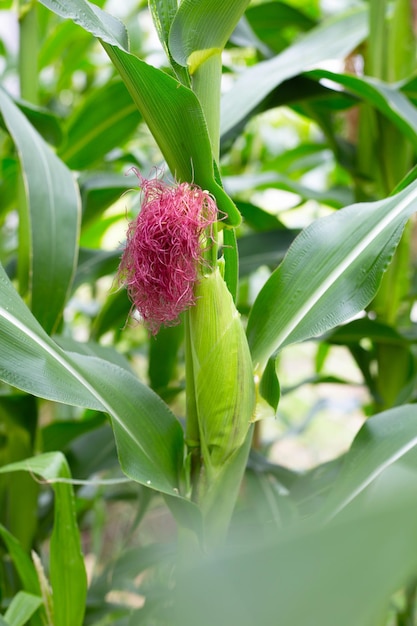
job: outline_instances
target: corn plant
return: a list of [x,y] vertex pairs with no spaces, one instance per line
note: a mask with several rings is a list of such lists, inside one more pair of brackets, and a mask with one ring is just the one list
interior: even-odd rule
[[[323,19],[316,2],[295,3],[210,0],[152,0],[135,3],[126,25],[103,9],[105,2],[34,0],[18,3],[20,98],[11,96],[5,74],[0,96],[2,163],[0,225],[5,236],[0,246],[1,511],[1,624],[76,626],[83,624],[326,624],[413,624],[417,571],[415,523],[416,446],[413,219],[417,206],[417,185],[414,167],[417,126],[413,73],[417,64],[411,0],[357,2],[345,11]],[[302,475],[268,461],[252,441],[264,408],[280,411],[280,356],[287,346],[315,340],[321,365],[334,344],[347,346],[370,393],[370,414],[345,455]],[[138,552],[120,560],[88,587],[80,537],[83,514],[77,482],[116,464],[139,491],[139,520],[153,496],[162,498],[176,524],[177,542],[172,550],[152,552],[151,561],[161,578],[140,609],[106,601],[107,593],[119,585],[124,565],[131,583],[146,567]],[[260,113],[285,105],[317,124],[322,140],[282,154],[255,174],[258,160],[235,147],[250,139],[248,128]],[[297,232],[283,226],[276,217],[247,200],[244,192],[267,187],[294,191],[304,200],[318,200],[334,210]],[[69,320],[77,288],[88,284],[95,294],[97,279],[110,275],[114,281],[99,312],[90,315],[88,343],[77,340]],[[139,189],[140,211],[133,212],[122,247],[102,251],[98,245],[110,224],[101,215],[129,189]],[[291,166],[321,162],[324,149],[330,152],[338,184],[318,192],[291,178]],[[136,17],[148,10],[166,58],[160,66],[151,64],[135,31]],[[239,49],[252,51],[252,64],[235,76],[230,88],[222,93],[226,53]],[[126,335],[139,351],[148,350],[146,383],[121,351]],[[244,295],[260,254],[272,271],[253,299]],[[328,71],[326,60],[363,59],[364,72]],[[113,67],[108,82],[98,80],[92,59],[105,53]],[[60,61],[62,70],[51,86],[42,83],[40,70]],[[115,442],[117,457],[100,458],[99,447]],[[75,75],[65,65],[82,68],[84,86],[77,91]],[[71,457],[76,474],[77,452],[83,460],[81,474],[72,479]],[[56,96],[61,89],[69,100],[66,111]],[[180,387],[173,385],[176,367],[183,371]],[[75,444],[81,441],[94,449],[84,452]],[[141,320],[130,327],[130,314]]]

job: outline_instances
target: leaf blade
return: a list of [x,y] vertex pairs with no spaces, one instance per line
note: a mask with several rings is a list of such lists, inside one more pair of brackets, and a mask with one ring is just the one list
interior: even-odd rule
[[30,285],[31,307],[35,316],[48,332],[52,332],[59,323],[64,305],[73,279],[78,251],[78,240],[81,208],[78,191],[71,173],[43,140],[4,91],[0,89],[0,109],[6,124],[18,150],[25,184],[30,226]]
[[[352,205],[314,223],[302,231],[290,248],[283,262],[271,276],[257,297],[249,318],[247,332],[254,362],[258,366],[277,350],[288,344],[316,336],[345,321],[362,310],[372,299],[376,292],[383,273],[398,243],[407,218],[417,209],[417,184],[413,183],[399,194],[378,202]],[[314,274],[310,271],[312,267],[316,268]]]
[[81,626],[84,615],[87,590],[87,579],[81,547],[80,537],[75,514],[75,501],[72,486],[69,482],[54,482],[55,478],[70,482],[71,476],[67,461],[62,453],[58,452],[44,454],[7,465],[0,468],[1,473],[20,471],[26,471],[38,474],[45,480],[51,480],[53,489],[55,493],[54,520],[50,549],[50,580],[53,592],[54,608],[54,617],[56,626]]
[[[345,56],[355,48],[365,37],[368,31],[367,14],[364,8],[359,9],[333,18],[313,29],[304,37],[272,59],[259,63],[254,67],[247,70],[239,77],[232,88],[224,96],[222,100],[221,135],[225,134],[229,131],[243,119],[274,89],[286,79],[293,77],[311,67],[331,58],[340,58]],[[257,89],[252,89],[255,83]]]
[[0,266],[0,375],[1,380],[34,395],[69,404],[105,411],[111,416],[122,467],[129,476],[143,484],[172,495],[179,495],[179,477],[183,451],[183,436],[181,426],[170,410],[155,393],[126,370],[99,358],[66,352],[47,336],[23,303]]

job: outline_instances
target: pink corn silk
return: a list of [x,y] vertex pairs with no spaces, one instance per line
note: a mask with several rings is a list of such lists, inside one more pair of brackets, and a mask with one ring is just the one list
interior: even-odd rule
[[170,186],[158,179],[145,180],[136,172],[140,178],[142,191],[142,205],[140,214],[129,224],[126,245],[120,264],[119,275],[126,286],[130,298],[142,317],[145,325],[152,334],[156,335],[161,325],[174,325],[179,322],[178,315],[195,303],[193,288],[198,279],[198,268],[202,261],[203,245],[207,238],[206,228],[210,239],[212,226],[217,218],[217,207],[213,198],[198,186],[186,183]]

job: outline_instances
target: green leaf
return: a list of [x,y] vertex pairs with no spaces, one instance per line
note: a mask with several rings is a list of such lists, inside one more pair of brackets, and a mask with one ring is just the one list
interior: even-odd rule
[[111,415],[121,464],[125,473],[135,480],[155,489],[174,495],[179,493],[179,469],[182,465],[183,437],[181,426],[169,409],[158,396],[131,374],[118,366],[98,358],[63,351],[39,326],[13,288],[4,271],[0,265],[0,340],[2,348],[0,352],[0,379],[18,388],[38,396],[64,403],[105,411]]
[[101,160],[110,150],[124,142],[133,132],[141,119],[136,107],[122,80],[107,83],[99,89],[91,93],[82,101],[82,105],[72,114],[68,121],[67,134],[65,144],[60,148],[59,157],[72,169],[84,169]]
[[[23,589],[30,594],[37,596],[41,596],[41,589],[36,569],[32,561],[25,550],[19,542],[4,526],[0,525],[0,537],[7,549],[9,556],[13,562],[21,582]],[[37,615],[32,616],[31,626],[44,626],[46,621],[46,616],[44,607],[42,607]]]
[[81,174],[78,181],[80,188],[82,203],[82,226],[83,228],[90,222],[101,217],[102,212],[122,196],[123,192],[128,190],[137,189],[139,184],[137,176],[133,175],[125,175],[108,172],[94,172],[88,171]]
[[266,232],[246,235],[239,239],[239,251],[240,255],[239,264],[239,272],[241,277],[246,276],[255,271],[263,264],[273,269],[282,261],[290,245],[294,240],[299,231],[287,229],[277,229],[271,232]]
[[416,405],[405,405],[384,412],[369,418],[359,431],[348,453],[346,454],[340,474],[333,483],[331,491],[320,515],[326,518],[334,516],[351,503],[387,469],[394,463],[402,458],[417,445],[417,418]]
[[112,274],[116,271],[119,264],[121,254],[121,250],[98,250],[94,249],[80,248],[79,261],[73,285],[74,290],[80,285],[84,283],[92,283],[102,276]]
[[247,332],[254,362],[258,366],[266,361],[270,355],[287,344],[317,336],[345,321],[362,310],[375,296],[383,274],[391,259],[407,220],[417,208],[417,184],[413,183],[401,193],[378,202],[357,204],[340,210],[329,216],[318,220],[301,232],[290,248],[283,262],[270,277],[256,299],[249,318]]
[[149,355],[148,374],[150,382],[152,388],[160,393],[163,389],[167,387],[173,378],[176,371],[178,358],[178,352],[184,338],[184,326],[183,324],[171,327],[162,327],[157,336],[149,338]]
[[119,72],[164,156],[173,176],[180,181],[193,181],[202,188],[209,191],[215,198],[220,210],[228,215],[227,223],[232,226],[237,226],[240,222],[240,215],[232,201],[215,179],[211,146],[206,123],[198,98],[192,91],[161,71],[114,46],[103,44],[106,51]]
[[126,289],[122,289],[110,294],[94,321],[91,330],[91,337],[96,340],[109,330],[115,332],[116,337],[120,335],[125,325],[130,313],[132,305],[128,297]]
[[276,371],[276,358],[270,358],[264,371],[260,382],[259,389],[261,395],[276,412],[278,407],[281,391],[279,382]]
[[398,86],[389,84],[372,77],[360,77],[344,74],[339,74],[323,70],[316,70],[306,73],[306,76],[319,80],[327,79],[332,81],[345,87],[348,91],[357,96],[377,109],[396,125],[399,129],[412,143],[415,149],[417,146],[417,109],[403,93],[399,90]]
[[63,133],[62,129],[61,122],[57,115],[46,109],[25,101],[15,101],[20,110],[21,110],[29,121],[42,136],[46,141],[54,145],[58,145],[62,140]]
[[13,598],[4,616],[9,626],[24,626],[42,604],[43,602],[41,597],[20,591]]
[[80,217],[80,203],[77,189],[71,173],[47,145],[4,91],[0,89],[0,110],[10,133],[17,147],[21,163],[26,193],[28,212],[30,248],[30,255],[28,272],[30,281],[31,308],[34,315],[48,332],[53,331],[59,323],[75,270]]
[[195,626],[197,614],[199,626],[222,625],[227,614],[227,623],[243,626],[253,626],[254,622],[267,626],[278,624],[288,626],[367,626],[387,623],[386,610],[393,593],[415,579],[417,571],[417,535],[415,529],[417,506],[415,493],[405,492],[398,496],[388,490],[383,502],[370,508],[356,508],[348,514],[338,516],[331,524],[321,525],[304,523],[300,525],[292,523],[288,529],[281,529],[275,539],[263,542],[254,529],[239,539],[240,550],[230,546],[209,559],[200,558],[195,565],[181,568],[175,592],[175,608],[172,615],[172,623],[176,626]]
[[54,482],[54,478],[68,480],[71,476],[67,462],[62,453],[56,452],[41,455],[5,466],[0,468],[0,473],[20,471],[30,472],[39,475],[45,480],[51,480],[55,495],[54,514],[54,523],[50,546],[50,580],[53,593],[54,611],[54,625],[59,626],[81,626],[84,614],[87,589],[87,581],[75,511],[75,502],[72,486],[67,482]]
[[277,53],[287,46],[288,42],[288,33],[293,33],[295,29],[303,31],[307,31],[316,25],[315,21],[295,7],[289,5],[283,2],[274,1],[272,2],[266,2],[249,7],[246,13],[247,20],[258,37],[269,46],[269,48]]
[[188,65],[191,75],[210,56],[221,53],[240,18],[249,4],[249,0],[235,0],[231,2],[224,2],[224,0],[183,0],[180,5],[172,24],[169,39],[169,48],[175,61],[184,66]]
[[18,573],[20,580],[25,591],[35,595],[40,595],[40,588],[36,570],[31,560],[26,552],[18,541],[4,526],[0,525],[0,536],[5,545]]
[[85,0],[39,0],[43,5],[58,15],[64,18],[69,18],[96,37],[104,41],[113,45],[117,45],[124,49],[128,49],[128,37],[126,29],[120,21],[102,10],[94,4]]
[[101,37],[103,46],[122,78],[126,86],[160,148],[174,177],[180,181],[192,181],[212,194],[216,199],[219,209],[228,215],[227,223],[236,227],[240,222],[240,215],[236,207],[229,197],[215,180],[211,147],[206,121],[198,98],[192,91],[164,72],[142,61],[137,57],[127,52],[119,42],[116,30],[113,36],[110,28],[106,28],[106,37],[96,33],[102,29],[103,24],[110,25],[107,14],[95,7],[94,11],[96,15],[94,19],[89,11],[88,18],[84,19],[82,7],[91,7],[85,0],[67,0],[64,5],[56,0],[40,0],[42,4],[64,17],[71,18],[93,34]]
[[[274,166],[275,169],[254,174],[246,174],[243,176],[228,176],[224,181],[226,190],[233,196],[248,190],[278,188],[299,195],[303,199],[311,199],[335,208],[342,208],[351,197],[350,191],[343,188],[329,189],[322,191],[311,189],[277,172]],[[278,165],[277,169],[281,169]]]
[[166,54],[176,74],[181,82],[185,85],[190,86],[190,78],[187,70],[173,59],[168,45],[170,28],[178,8],[178,0],[149,0],[149,7],[158,36]]
[[224,96],[222,102],[221,135],[225,134],[252,111],[260,102],[282,82],[304,71],[313,65],[317,65],[329,59],[343,58],[353,50],[366,36],[368,30],[367,11],[363,7],[328,20],[316,28],[312,29],[309,33],[274,58],[260,63],[240,74],[234,85]]

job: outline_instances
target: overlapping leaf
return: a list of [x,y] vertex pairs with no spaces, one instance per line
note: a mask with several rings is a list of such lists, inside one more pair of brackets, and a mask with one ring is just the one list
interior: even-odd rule
[[182,463],[183,445],[182,430],[174,415],[158,396],[126,370],[99,358],[65,352],[44,332],[23,303],[0,266],[0,379],[7,383],[34,395],[69,404],[101,410],[109,413],[112,419],[121,464],[125,472],[134,479],[153,488],[174,495],[178,494],[179,468]]
[[243,72],[238,78],[232,88],[224,95],[222,103],[221,134],[223,135],[245,118],[262,100],[282,82],[312,67],[329,59],[343,58],[357,46],[366,36],[368,28],[366,11],[361,8],[346,14],[342,14],[325,22],[312,30],[306,35],[276,57],[257,64]]
[[237,23],[249,3],[249,0],[236,0],[232,2],[224,2],[224,0],[183,0],[180,5],[172,24],[169,39],[169,47],[175,61],[184,66],[189,65],[192,74],[202,62],[214,54],[219,54],[225,46]]
[[[81,626],[85,610],[85,601],[87,590],[87,581],[75,511],[75,504],[72,486],[66,482],[53,482],[53,487],[55,494],[55,508],[54,525],[51,537],[50,552],[50,580],[53,592],[54,610],[54,623],[58,626]],[[39,475],[45,480],[62,479],[68,481],[71,477],[67,461],[61,452],[55,452],[42,455],[11,464],[0,468],[1,473],[24,471]],[[38,608],[40,603],[30,605]]]
[[164,72],[142,61],[134,55],[129,53],[119,40],[120,24],[112,19],[103,11],[94,6],[94,16],[91,12],[92,5],[85,0],[68,0],[64,3],[56,0],[40,0],[42,4],[64,17],[71,18],[91,33],[101,38],[103,46],[119,73],[160,148],[173,175],[180,181],[193,181],[214,195],[220,210],[228,215],[228,222],[234,226],[240,222],[240,216],[234,204],[215,179],[211,146],[206,123],[199,100],[192,91]]

